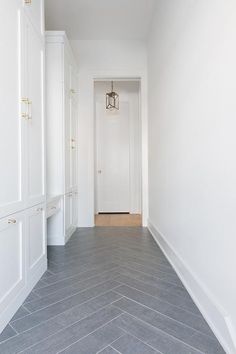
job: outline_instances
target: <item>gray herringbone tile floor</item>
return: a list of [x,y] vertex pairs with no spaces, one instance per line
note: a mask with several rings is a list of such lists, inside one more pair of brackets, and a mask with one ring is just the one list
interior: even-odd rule
[[0,336],[0,353],[56,353],[91,354],[95,353],[108,354],[146,354],[151,353],[176,354],[225,353],[165,257],[145,228],[97,228],[91,229],[79,229],[65,247],[48,247],[49,269],[35,287],[23,305]]

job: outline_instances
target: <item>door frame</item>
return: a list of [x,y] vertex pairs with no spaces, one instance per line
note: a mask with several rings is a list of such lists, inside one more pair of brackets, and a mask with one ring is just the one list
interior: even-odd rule
[[117,81],[138,81],[140,85],[140,125],[141,135],[140,133],[141,141],[141,199],[142,221],[142,226],[147,226],[148,212],[148,120],[147,97],[147,73],[142,71],[137,73],[111,72],[106,72],[102,71],[104,72],[91,73],[90,78],[90,84],[92,85],[92,89],[93,95],[92,94],[93,120],[92,126],[93,132],[93,151],[91,151],[91,167],[93,174],[91,186],[93,194],[93,212],[94,216],[93,221],[93,226],[95,225],[96,199],[96,188],[95,184],[96,182],[95,178],[96,166],[96,152],[95,133],[96,135],[95,126],[95,93],[94,82],[99,81],[108,81],[112,80]]

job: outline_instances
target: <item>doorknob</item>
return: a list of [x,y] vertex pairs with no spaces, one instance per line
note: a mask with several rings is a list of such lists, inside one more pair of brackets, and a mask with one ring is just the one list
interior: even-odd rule
[[98,174],[101,174],[103,172],[100,170],[98,170]]

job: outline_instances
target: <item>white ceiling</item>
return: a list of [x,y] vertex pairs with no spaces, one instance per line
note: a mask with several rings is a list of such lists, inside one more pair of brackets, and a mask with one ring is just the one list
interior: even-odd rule
[[152,16],[155,0],[45,0],[46,20],[46,30],[65,30],[70,39],[95,39],[93,40],[111,39],[120,40],[125,39],[129,40],[136,39],[146,39]]

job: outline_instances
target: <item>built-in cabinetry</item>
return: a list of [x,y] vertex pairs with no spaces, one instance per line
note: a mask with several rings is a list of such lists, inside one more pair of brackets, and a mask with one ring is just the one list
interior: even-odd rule
[[45,208],[46,194],[45,177],[44,124],[44,47],[43,0],[2,0],[0,6],[1,19],[0,24],[0,75],[1,79],[0,86],[0,191],[0,257],[1,261],[0,274],[0,333],[24,300],[46,269],[47,265],[46,252],[46,212]]
[[48,243],[51,245],[61,245],[65,244],[75,230],[77,223],[77,123],[78,113],[77,90],[77,67],[68,41],[65,32],[50,31],[46,33],[46,103],[47,125],[47,193],[50,199],[56,196],[61,196],[61,211],[57,216],[57,220],[48,220]]

